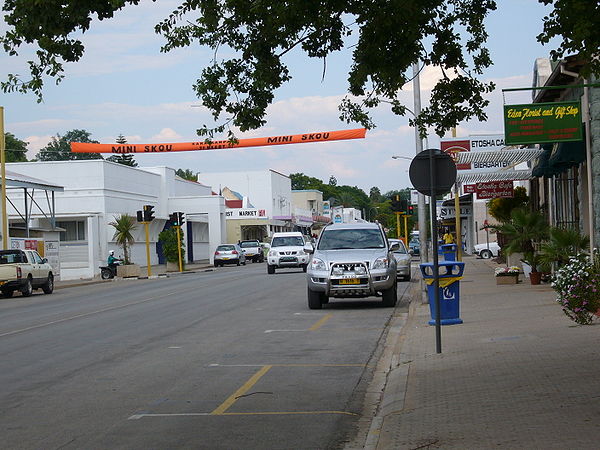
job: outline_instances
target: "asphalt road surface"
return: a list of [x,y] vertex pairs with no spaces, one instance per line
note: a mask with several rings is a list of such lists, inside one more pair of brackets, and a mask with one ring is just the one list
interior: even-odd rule
[[[307,308],[305,274],[294,268],[267,275],[265,264],[249,264],[244,267],[228,267],[209,272],[184,274],[164,279],[113,282],[58,290],[50,296],[38,291],[30,298],[0,299],[0,448],[15,449],[310,449],[339,448],[356,430],[365,388],[378,354],[378,344],[394,309],[380,307],[378,298],[348,301],[334,300],[321,311],[312,311]],[[399,283],[400,298],[410,283]]]

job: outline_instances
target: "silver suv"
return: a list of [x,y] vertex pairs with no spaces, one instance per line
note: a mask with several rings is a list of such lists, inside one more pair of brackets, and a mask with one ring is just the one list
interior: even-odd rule
[[320,309],[324,303],[328,303],[329,297],[342,298],[382,295],[384,306],[395,306],[397,299],[396,261],[392,253],[396,246],[389,246],[386,236],[378,223],[358,222],[349,224],[332,224],[325,227],[322,231],[307,269],[308,297],[308,305],[310,309]]

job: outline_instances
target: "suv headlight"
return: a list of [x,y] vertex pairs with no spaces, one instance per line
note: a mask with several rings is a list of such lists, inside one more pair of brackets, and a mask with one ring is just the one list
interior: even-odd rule
[[326,271],[327,269],[325,262],[320,259],[316,258],[313,258],[310,264],[311,268],[311,270],[320,271]]
[[278,256],[278,252],[276,251],[269,251],[268,256],[272,257],[277,256]]
[[372,267],[374,269],[378,269],[387,268],[389,265],[389,259],[386,257],[380,257],[375,260]]

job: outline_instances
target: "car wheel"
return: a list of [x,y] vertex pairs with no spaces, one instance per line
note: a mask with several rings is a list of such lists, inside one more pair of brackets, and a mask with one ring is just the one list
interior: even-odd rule
[[240,266],[240,261],[238,258],[236,265],[239,266]]
[[489,259],[493,257],[493,253],[489,250],[487,249],[485,249],[480,252],[480,256],[484,259]]
[[270,274],[274,274],[275,272],[275,266],[271,265],[267,265],[267,273]]
[[393,307],[396,305],[397,301],[397,283],[393,283],[395,284],[390,288],[386,290],[382,291],[382,305],[385,307]]
[[23,286],[21,290],[22,296],[27,297],[31,296],[33,292],[33,290],[31,278],[27,278],[27,279],[24,286]]
[[7,298],[11,298],[13,296],[13,292],[15,292],[11,289],[3,289],[2,292],[3,296]]
[[54,287],[53,279],[53,275],[50,273],[46,282],[42,287],[43,292],[46,294],[52,294]]
[[308,295],[308,303],[309,309],[322,309],[322,303],[323,305],[322,299],[323,295],[319,292],[312,291],[309,287],[307,291]]
[[302,265],[302,268],[303,272],[307,272],[307,264],[303,264],[305,265]]

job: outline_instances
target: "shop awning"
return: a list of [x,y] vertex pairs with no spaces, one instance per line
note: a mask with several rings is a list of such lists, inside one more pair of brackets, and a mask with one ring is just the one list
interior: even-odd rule
[[525,162],[530,161],[540,156],[544,151],[540,149],[507,147],[500,150],[492,151],[482,151],[460,152],[457,155],[457,163],[484,162],[507,162],[512,165],[516,165]]
[[462,183],[474,183],[494,181],[515,180],[515,181],[522,180],[528,180],[532,178],[532,171],[528,169],[526,170],[502,170],[490,172],[468,171],[469,170],[458,171],[457,178],[457,182]]
[[572,167],[582,163],[586,160],[585,140],[580,141],[566,142],[542,145],[543,152],[538,158],[536,163],[533,168],[532,173],[534,177],[550,177],[566,171]]

